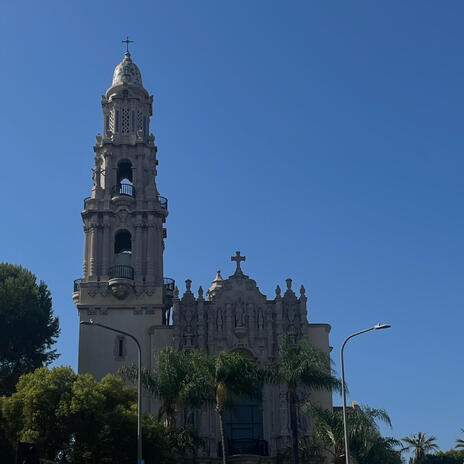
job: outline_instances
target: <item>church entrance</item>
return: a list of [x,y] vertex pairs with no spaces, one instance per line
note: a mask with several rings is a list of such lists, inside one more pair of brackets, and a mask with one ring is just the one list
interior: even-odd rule
[[264,439],[263,432],[263,419],[262,402],[259,400],[251,400],[247,398],[236,399],[224,412],[224,423],[225,431],[228,442],[229,455],[240,454],[252,454],[265,456],[268,455],[267,443]]

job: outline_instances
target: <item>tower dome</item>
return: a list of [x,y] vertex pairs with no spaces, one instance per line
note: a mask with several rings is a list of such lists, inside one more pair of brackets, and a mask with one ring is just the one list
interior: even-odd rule
[[130,53],[127,51],[125,54],[124,58],[115,68],[113,76],[112,87],[118,85],[126,83],[136,85],[143,87],[141,74],[139,69],[136,64],[132,61]]

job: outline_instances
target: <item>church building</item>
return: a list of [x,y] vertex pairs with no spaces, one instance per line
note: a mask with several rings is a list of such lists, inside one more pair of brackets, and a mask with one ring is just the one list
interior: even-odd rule
[[[289,332],[297,339],[306,339],[323,351],[329,353],[329,324],[308,323],[307,298],[303,284],[295,292],[290,277],[282,288],[277,284],[272,300],[261,292],[255,280],[245,274],[245,257],[238,251],[232,255],[232,275],[224,278],[218,270],[211,284],[193,291],[191,279],[185,281],[185,291],[181,296],[173,278],[164,276],[163,265],[169,200],[158,192],[156,182],[158,164],[155,138],[150,129],[154,99],[143,86],[141,73],[128,51],[115,69],[111,86],[102,97],[103,135],[96,136],[92,191],[90,197],[84,199],[82,215],[85,234],[82,277],[74,282],[73,300],[77,307],[80,321],[93,321],[132,334],[141,344],[143,368],[154,368],[156,353],[167,345],[179,349],[203,349],[213,356],[224,350],[244,352],[262,366],[276,360],[279,355],[279,343],[283,334]],[[224,418],[230,454],[273,456],[290,444],[290,428],[287,395],[284,387],[267,386],[263,389],[261,401],[242,400]],[[108,373],[114,373],[123,365],[137,361],[137,348],[131,338],[100,328],[80,327],[78,373],[92,373],[98,380]],[[215,411],[206,409],[189,415],[178,412],[184,424],[194,424],[206,440],[208,456],[217,457],[220,452],[220,435]],[[311,398],[327,408],[332,408],[331,392],[310,392]],[[298,419],[301,435],[311,433],[311,423],[304,415]],[[143,410],[156,412],[156,401],[148,395],[143,396]]]

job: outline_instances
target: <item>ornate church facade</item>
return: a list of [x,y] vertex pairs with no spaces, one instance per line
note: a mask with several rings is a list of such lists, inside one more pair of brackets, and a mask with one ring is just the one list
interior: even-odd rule
[[[195,297],[190,280],[186,280],[186,290],[181,296],[174,280],[163,275],[163,257],[166,234],[165,224],[168,213],[168,200],[157,191],[156,181],[158,161],[155,137],[149,132],[154,99],[143,86],[140,70],[132,60],[130,53],[126,52],[124,59],[115,68],[111,87],[102,98],[104,132],[96,137],[92,193],[84,202],[82,214],[85,235],[82,277],[74,282],[73,299],[77,307],[80,321],[93,321],[132,334],[141,345],[143,367],[154,368],[156,352],[167,346],[183,349],[202,349],[215,356],[222,350],[241,351],[262,365],[275,361],[279,357],[278,346],[283,333],[291,333],[296,339],[304,338],[328,354],[330,325],[308,322],[306,289],[301,286],[296,294],[292,288],[292,280],[287,278],[285,292],[277,285],[274,298],[270,299],[261,293],[255,281],[243,272],[242,265],[246,258],[238,252],[230,258],[235,264],[235,272],[225,279],[219,271],[206,292],[200,286]],[[225,424],[231,454],[276,456],[278,450],[289,445],[290,429],[286,389],[278,386],[265,386],[260,401],[239,400],[233,412],[226,413]],[[78,372],[93,374],[97,379],[117,370],[123,365],[137,360],[136,345],[124,335],[99,328],[80,327]],[[196,426],[208,443],[208,454],[212,457],[218,456],[220,437],[215,411],[206,409],[189,415],[178,412],[182,421]],[[332,408],[331,392],[301,392],[300,399],[304,402],[306,394],[324,407]],[[302,415],[299,419],[300,432],[307,435],[312,431],[310,421]],[[144,394],[143,409],[156,412],[156,401]]]

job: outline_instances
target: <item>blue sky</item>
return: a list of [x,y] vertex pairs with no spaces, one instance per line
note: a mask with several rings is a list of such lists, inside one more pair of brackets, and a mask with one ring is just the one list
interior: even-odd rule
[[162,2],[50,2],[10,2],[2,4],[1,88],[2,180],[3,202],[0,260],[25,265],[50,286],[62,330],[58,346],[62,354],[57,364],[77,365],[78,318],[71,297],[73,279],[80,276],[82,261],[82,199],[90,194],[94,136],[102,130],[100,97],[110,85],[114,67],[123,57],[122,39],[128,34],[134,40],[132,57],[141,69],[145,86],[155,97],[153,127],[159,149],[158,189],[170,199],[164,274],[175,278],[183,290],[185,278],[192,278],[194,288],[207,287],[218,267],[228,276],[234,269],[229,257],[238,249],[248,258],[243,268],[272,299],[275,286],[293,277],[295,287],[304,284],[310,296],[309,320],[332,324],[331,342],[337,369],[340,344],[347,335],[381,321],[393,324],[390,330],[367,334],[350,342],[346,354],[346,373],[353,400],[389,411],[397,438],[420,431],[436,435],[443,450],[452,447],[464,422],[462,390],[463,262],[463,85],[464,3],[457,1],[326,2],[322,1],[198,1]]

